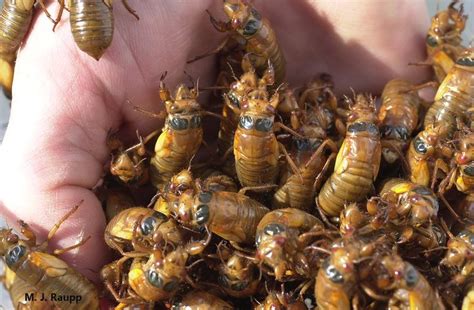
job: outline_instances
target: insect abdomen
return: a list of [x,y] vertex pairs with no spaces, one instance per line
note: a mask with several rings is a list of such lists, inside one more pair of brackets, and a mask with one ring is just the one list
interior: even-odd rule
[[72,0],[71,3],[70,23],[73,36],[75,41],[79,48],[97,60],[101,59],[100,58],[111,43],[113,35],[114,25],[112,10],[105,4],[103,0]]

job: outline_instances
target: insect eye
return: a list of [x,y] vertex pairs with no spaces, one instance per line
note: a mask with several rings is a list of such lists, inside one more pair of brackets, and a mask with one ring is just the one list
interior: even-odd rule
[[195,215],[196,224],[201,225],[208,221],[209,217],[209,207],[206,205],[199,205],[197,208]]
[[474,58],[468,57],[461,57],[456,61],[456,65],[457,64],[464,66],[474,66]]
[[172,278],[164,285],[163,289],[168,292],[171,292],[178,288],[179,282],[176,278]]
[[409,266],[406,271],[406,273],[405,280],[407,285],[411,287],[415,285],[418,281],[419,275],[418,277],[418,273],[414,267],[410,266]]
[[156,211],[154,211],[152,216],[156,218],[162,220],[166,220],[164,221],[168,220],[168,217],[164,214],[160,212]]
[[404,140],[408,140],[409,137],[407,129],[404,127],[397,127],[396,130],[397,133],[400,138]]
[[472,165],[468,166],[466,166],[463,170],[464,173],[469,176],[474,176],[474,166]]
[[367,124],[362,122],[357,122],[348,126],[347,131],[352,133],[365,131],[367,128]]
[[431,195],[434,193],[431,190],[426,187],[422,186],[420,186],[415,188],[414,187],[413,192],[417,193],[421,195]]
[[378,127],[374,124],[367,124],[367,131],[371,134],[378,135],[379,133]]
[[273,126],[273,122],[271,119],[267,118],[260,118],[256,120],[256,122],[255,126],[256,130],[263,132],[270,132]]
[[473,245],[474,245],[474,234],[471,232],[467,230],[462,230],[458,235],[459,238],[466,239]]
[[248,130],[253,128],[253,121],[252,117],[248,116],[242,116],[240,117],[240,121],[239,123],[241,127]]
[[438,44],[438,42],[435,37],[431,36],[432,35],[427,35],[426,39],[426,43],[430,46],[432,47],[436,47]]
[[240,103],[239,101],[233,92],[229,92],[227,95],[227,96],[229,99],[232,105],[233,105],[238,108],[240,108]]
[[162,288],[164,283],[163,279],[159,276],[157,272],[153,270],[148,270],[146,274],[146,277],[149,282],[154,286],[158,288]]
[[263,230],[265,234],[272,236],[279,234],[282,232],[284,232],[286,230],[284,226],[280,224],[273,223],[266,226],[265,226],[264,230]]
[[141,223],[140,228],[143,235],[148,235],[151,233],[155,230],[156,222],[157,222],[155,218],[153,217],[148,217]]
[[414,145],[416,152],[423,154],[426,154],[428,150],[426,145],[425,143],[421,138],[417,137],[414,140]]
[[193,116],[191,120],[190,127],[192,128],[196,128],[201,127],[201,117],[198,115],[194,116]]
[[21,245],[16,245],[7,253],[5,258],[6,260],[6,264],[10,267],[15,264],[25,255],[26,251],[26,247],[25,247]]
[[178,130],[183,130],[187,128],[188,126],[188,120],[183,118],[181,118],[175,117],[171,119],[170,124],[173,129]]
[[336,269],[334,265],[330,264],[328,260],[326,260],[323,267],[325,272],[327,276],[332,282],[337,283],[343,283],[344,281],[342,274]]
[[296,148],[301,151],[309,150],[310,149],[310,145],[308,139],[295,139]]
[[203,203],[209,203],[211,201],[212,197],[212,192],[206,191],[204,191],[199,194],[199,201]]
[[244,282],[238,282],[232,285],[231,284],[231,289],[235,291],[242,291],[248,286],[248,282],[242,281]]
[[243,29],[243,35],[246,36],[251,36],[255,34],[258,30],[260,26],[261,23],[258,20],[254,19],[249,19],[249,21],[248,21]]
[[317,98],[316,101],[320,104],[321,104],[326,101],[328,100],[329,94],[327,91],[322,92]]

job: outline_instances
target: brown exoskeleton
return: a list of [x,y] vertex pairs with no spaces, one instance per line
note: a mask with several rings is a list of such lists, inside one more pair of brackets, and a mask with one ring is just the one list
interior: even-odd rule
[[275,210],[266,214],[259,223],[257,229],[255,243],[257,248],[256,257],[258,261],[270,267],[277,281],[287,281],[296,278],[305,278],[307,279],[311,277],[311,271],[309,263],[304,251],[307,244],[306,237],[320,235],[325,237],[324,226],[320,220],[310,214],[298,209],[290,208]]
[[431,106],[427,112],[424,121],[424,126],[425,130],[430,126],[444,125],[445,129],[443,137],[452,135],[456,129],[458,119],[465,122],[467,115],[466,111],[473,107],[474,89],[474,48],[463,49],[457,58],[455,64],[441,83],[435,96],[435,101]]
[[[239,79],[230,84],[230,88],[229,91],[223,94],[224,102],[222,113],[223,118],[220,123],[217,142],[218,150],[220,155],[226,157],[228,152],[232,149],[236,128],[237,129],[241,112],[241,107],[244,99],[250,92],[259,88],[263,90],[266,90],[267,85],[273,85],[274,81],[274,71],[272,66],[269,66],[263,74],[262,78],[259,79],[257,74],[247,54],[242,58],[242,65],[243,73]],[[235,168],[233,163],[227,163],[223,166],[225,172],[229,175],[235,175]]]
[[288,155],[284,146],[277,141],[274,130],[279,127],[288,131],[299,137],[300,135],[281,123],[274,123],[275,114],[279,101],[279,95],[276,91],[271,98],[268,98],[268,92],[264,89],[260,88],[249,93],[242,103],[239,124],[235,133],[233,148],[235,161],[235,166],[238,178],[242,186],[248,187],[275,184],[279,173],[279,163],[280,151],[285,155],[293,170],[297,174],[299,174],[296,166]]
[[121,141],[113,134],[108,133],[107,144],[111,153],[110,173],[118,178],[122,183],[139,186],[145,184],[149,180],[148,169],[148,164],[146,161],[146,149],[145,145],[155,134],[153,133],[144,139],[139,135],[139,143],[124,150],[124,147]]
[[5,286],[8,291],[11,298],[12,302],[16,309],[31,310],[60,310],[51,301],[45,300],[40,300],[36,297],[33,301],[26,298],[29,296],[41,296],[40,292],[33,286],[29,284],[20,278],[10,269],[6,267],[3,281]]
[[[114,0],[66,0],[68,4],[68,8],[70,12],[70,25],[72,34],[75,42],[80,49],[98,61],[112,42],[114,28],[114,22],[112,8],[112,4]],[[131,9],[126,0],[121,0],[127,11],[131,14],[138,20],[139,18],[135,11]],[[62,12],[65,7],[64,4],[65,0],[60,0],[61,8],[59,14],[58,21],[61,17]]]
[[217,296],[202,290],[193,290],[182,296],[174,298],[171,308],[173,310],[190,310],[213,309],[230,310],[235,308],[232,305]]
[[[378,120],[381,133],[382,144],[391,144],[392,148],[383,147],[382,152],[384,158],[387,163],[391,164],[398,160],[401,153],[406,151],[409,141],[419,124],[419,120],[420,106],[424,103],[416,91],[424,87],[432,85],[429,83],[418,85],[414,85],[406,80],[398,79],[393,79],[386,84],[381,97],[382,103],[378,115]],[[399,153],[393,152],[394,147],[398,149]]]
[[[155,154],[150,161],[151,167],[151,182],[161,191],[171,177],[186,167],[190,161],[195,155],[200,147],[203,139],[202,116],[207,113],[202,111],[201,107],[197,100],[198,96],[198,86],[189,89],[185,84],[180,84],[176,89],[174,98],[172,97],[169,90],[165,87],[164,80],[166,76],[166,72],[161,76],[160,83],[160,98],[164,103],[167,115],[163,129],[155,144]],[[144,111],[138,108],[137,109],[153,117],[162,118],[162,115]]]
[[[380,191],[380,197],[393,206],[393,210],[385,210],[388,212],[386,216],[390,217],[392,222],[398,224],[407,224],[418,227],[425,224],[429,224],[436,219],[439,209],[439,204],[436,195],[427,187],[401,179],[389,179],[384,184]],[[369,210],[370,215],[376,215],[377,211],[375,210]]]
[[398,255],[389,255],[391,256],[386,256],[381,260],[381,264],[386,270],[393,282],[385,289],[395,289],[393,296],[389,299],[388,309],[445,309],[444,305],[436,291],[432,288],[426,279],[414,266],[407,262],[402,260]]
[[193,229],[205,228],[209,238],[201,246],[197,246],[195,254],[201,252],[208,243],[211,233],[213,233],[229,241],[237,243],[250,244],[254,242],[258,223],[261,219],[269,210],[263,205],[241,193],[229,192],[220,192],[200,191],[196,193],[192,190],[188,190],[182,194],[177,202],[170,204],[170,210],[180,223]]
[[[131,264],[126,278],[124,277],[122,267],[125,260],[130,259],[126,257],[114,263],[107,265],[108,269],[103,269],[101,273],[103,279],[108,289],[121,306],[154,302],[168,299],[175,295],[181,284],[188,279],[186,266],[189,256],[185,248],[180,246],[166,254],[157,249],[148,251],[150,255],[148,258],[142,257],[134,258]],[[125,295],[116,289],[118,283],[122,281],[121,277],[125,278],[127,283],[118,286],[123,290],[124,286],[128,286]]]
[[[438,189],[439,196],[448,207],[450,205],[444,196],[444,194],[455,185],[457,190],[467,195],[464,199],[461,206],[462,212],[465,218],[471,221],[474,221],[473,207],[474,193],[474,133],[469,129],[463,126],[462,125],[457,134],[459,135],[458,149],[455,153],[451,161],[451,169],[444,179],[440,183]],[[433,174],[437,175],[436,169]]]
[[408,149],[406,157],[410,170],[409,178],[411,182],[425,186],[429,186],[431,181],[434,176],[433,173],[433,169],[437,170],[436,166],[447,174],[448,168],[443,159],[438,157],[444,151],[440,148],[441,144],[441,140],[445,131],[444,125],[435,126],[429,125],[414,138],[412,140]]
[[259,12],[246,0],[224,0],[224,11],[230,20],[227,22],[218,21],[211,16],[210,17],[212,24],[218,31],[230,33],[222,43],[213,51],[197,57],[190,61],[188,63],[216,53],[224,49],[234,54],[236,50],[251,54],[252,60],[255,64],[257,71],[262,72],[266,69],[267,62],[270,62],[275,69],[275,81],[277,86],[285,80],[285,69],[286,65],[284,57],[276,39],[276,35],[267,19],[261,16]]
[[121,212],[112,219],[108,224],[105,230],[105,241],[110,247],[118,251],[123,255],[127,255],[127,251],[133,250],[145,253],[159,244],[163,247],[167,245],[178,245],[184,243],[184,236],[174,219],[168,217],[161,213],[148,208],[138,207],[134,207]]
[[374,253],[376,249],[376,243],[372,244],[366,244],[355,239],[343,239],[333,243],[328,253],[331,255],[323,261],[322,265],[317,274],[314,292],[318,308],[323,310],[332,309],[351,309],[351,304],[355,303],[355,295],[360,279],[358,264]]
[[326,73],[322,73],[316,78],[315,78],[308,83],[298,99],[298,106],[305,112],[302,116],[304,125],[320,128],[326,135],[331,135],[335,129],[339,135],[344,136],[345,134],[345,127],[340,118],[340,113],[345,114],[338,108],[337,99],[334,93],[334,83],[331,76]]
[[[307,211],[310,211],[314,200],[314,197],[318,188],[320,178],[316,177],[327,169],[327,165],[330,163],[337,153],[337,145],[331,140],[325,140],[314,152],[308,160],[299,167],[299,174],[294,174],[288,177],[284,183],[274,194],[272,204],[274,208],[283,208],[288,207],[295,208]],[[331,155],[327,158],[325,155],[326,148],[331,150]]]
[[227,259],[221,258],[222,262],[218,268],[219,273],[218,280],[220,286],[225,293],[231,296],[239,298],[249,297],[255,295],[259,289],[260,281],[260,276],[258,266],[248,259],[233,253]]
[[[52,229],[49,233],[47,239],[43,244],[36,245],[36,235],[27,224],[20,220],[21,233],[28,239],[22,240],[10,229],[0,229],[0,255],[3,256],[6,264],[17,276],[38,291],[43,293],[48,296],[78,296],[75,302],[76,309],[99,309],[99,305],[98,292],[92,283],[62,260],[56,256],[77,247],[87,242],[88,238],[83,240],[75,245],[67,248],[54,250],[54,255],[45,252],[49,241],[67,218],[75,212],[79,206],[76,206],[63,217]],[[51,300],[57,307],[65,309],[71,306],[71,300],[59,299]]]
[[426,37],[426,43],[427,53],[433,65],[436,77],[439,82],[441,82],[454,64],[454,60],[457,58],[458,54],[462,49],[461,42],[461,35],[466,23],[467,15],[463,15],[463,4],[461,3],[459,10],[454,6],[460,1],[456,0],[453,0],[450,4],[447,9],[439,12],[431,18],[431,24]]
[[373,98],[369,98],[365,95],[359,94],[356,98],[354,103],[350,105],[350,115],[348,119],[347,134],[340,149],[337,156],[333,174],[324,184],[316,200],[317,206],[326,214],[332,217],[338,216],[346,202],[354,202],[361,201],[372,190],[374,181],[377,177],[380,165],[381,155],[381,146],[379,130],[376,124],[375,104]]

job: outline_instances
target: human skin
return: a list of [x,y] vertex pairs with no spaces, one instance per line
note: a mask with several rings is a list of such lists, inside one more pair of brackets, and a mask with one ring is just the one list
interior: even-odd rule
[[[119,129],[122,136],[132,143],[137,128],[142,135],[161,127],[161,122],[134,111],[132,105],[138,105],[145,109],[157,111],[163,108],[158,98],[159,77],[165,71],[169,71],[165,83],[172,88],[179,82],[186,80],[183,70],[200,79],[200,85],[212,85],[216,73],[215,58],[211,57],[187,66],[185,61],[216,46],[224,36],[212,28],[205,10],[209,9],[214,16],[224,19],[220,1],[203,0],[141,1],[129,0],[130,4],[141,18],[138,22],[125,9],[119,0],[114,3],[115,30],[112,44],[98,62],[77,48],[71,35],[67,12],[53,34],[51,22],[39,12],[25,44],[20,51],[16,66],[10,123],[0,150],[0,210],[10,226],[15,226],[18,218],[26,221],[43,239],[56,221],[80,201],[84,200],[77,212],[63,225],[51,242],[51,248],[68,246],[87,236],[92,237],[85,245],[61,256],[90,279],[97,280],[97,273],[110,256],[103,240],[105,218],[99,202],[91,190],[103,174],[103,167],[109,158],[105,140],[109,129]],[[424,1],[355,0],[276,0],[268,1],[256,0],[255,5],[272,23],[287,60],[287,79],[292,86],[299,86],[320,72],[328,72],[333,76],[338,92],[350,93],[350,89],[379,93],[388,80],[397,77],[406,78],[414,82],[426,81],[427,71],[423,68],[406,66],[410,62],[424,60],[424,38],[429,22]],[[54,15],[58,7],[55,3],[47,7]]]

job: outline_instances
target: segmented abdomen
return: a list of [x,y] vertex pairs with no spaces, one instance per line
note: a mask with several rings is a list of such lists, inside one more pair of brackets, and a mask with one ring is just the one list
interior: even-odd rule
[[331,216],[338,216],[346,203],[361,201],[373,188],[373,181],[377,176],[380,164],[381,154],[381,146],[379,136],[368,136],[356,134],[347,135],[337,156],[336,163],[334,171],[330,177],[325,183],[318,196],[318,202],[323,212]]
[[71,30],[75,41],[79,48],[97,60],[100,58],[111,43],[113,35],[114,25],[112,10],[105,4],[103,0],[72,0],[70,10],[70,20]]
[[278,143],[273,133],[262,137],[255,136],[245,133],[245,131],[238,128],[235,135],[234,144],[234,149],[235,165],[238,178],[242,186],[256,186],[268,184],[275,184],[277,180],[279,170],[278,163],[279,152]]
[[[274,85],[278,86],[279,85],[284,82],[286,73],[286,62],[277,40],[276,35],[273,29],[271,28],[268,20],[264,19],[262,27],[255,36],[248,40],[246,50],[246,52],[253,53],[260,56],[264,56],[270,61],[273,66],[275,73],[275,81]],[[268,66],[266,62],[262,63],[260,69],[264,69]]]
[[155,148],[155,154],[150,162],[150,172],[152,184],[159,188],[163,186],[169,181],[171,177],[179,172],[188,166],[191,159],[197,152],[202,142],[202,128],[197,128],[186,130],[179,130],[179,131],[167,128],[161,134],[157,141]]
[[313,160],[307,168],[305,163],[302,164],[303,167],[299,169],[301,177],[294,174],[289,177],[283,186],[276,191],[273,198],[273,208],[295,208],[310,212],[314,197],[313,186],[316,177],[321,171],[325,162],[326,156],[322,156]]
[[33,13],[33,9],[27,11],[18,9],[13,0],[5,0],[0,17],[0,57],[10,62],[14,60],[17,52],[29,28]]
[[378,116],[379,122],[381,122],[381,126],[402,127],[406,128],[408,136],[411,136],[412,132],[416,129],[418,122],[418,109],[420,104],[420,100],[417,94],[413,92],[407,92],[413,85],[407,81],[399,79],[395,79],[388,82],[385,87],[382,94],[382,104]]
[[318,197],[319,204],[325,213],[331,216],[337,216],[344,207],[345,203],[358,201],[364,198],[372,188],[373,178],[372,167],[369,163],[352,159],[349,168],[341,174],[333,173],[328,181],[324,185]]
[[[30,252],[27,257],[15,272],[23,280],[35,288],[56,305],[62,309],[70,309],[73,304],[75,309],[99,309],[99,303],[97,291],[93,284],[88,281],[85,277],[70,267],[63,261],[52,255],[40,252]],[[65,299],[65,297],[72,297],[75,296],[80,296],[81,300],[77,304]]]
[[465,112],[474,105],[474,75],[473,73],[455,66],[449,73],[441,84],[435,97],[435,101],[426,114],[424,122],[424,128],[426,128],[430,125],[436,126],[442,124],[446,127],[448,137],[456,130],[456,118],[465,119]]
[[270,210],[258,202],[244,195],[230,192],[215,192],[210,203],[212,220],[209,226],[210,230],[223,238],[227,240],[251,244],[255,241],[255,235],[258,224],[265,214]]

